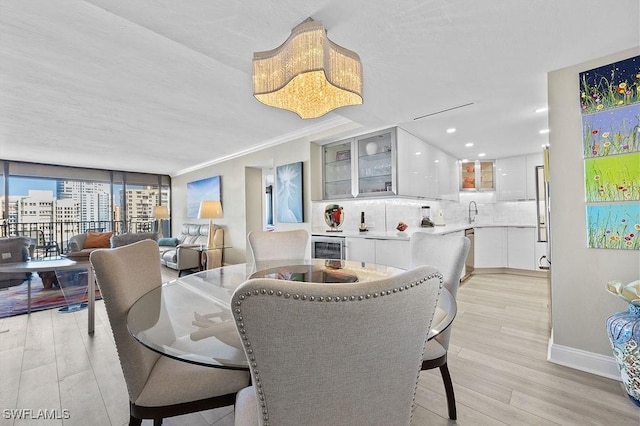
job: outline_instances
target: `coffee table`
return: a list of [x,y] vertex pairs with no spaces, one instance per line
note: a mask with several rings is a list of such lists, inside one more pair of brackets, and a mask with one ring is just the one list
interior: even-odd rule
[[[31,260],[23,262],[17,262],[0,264],[0,272],[31,272],[54,271],[76,269],[86,269],[88,273],[88,333],[93,334],[95,327],[95,282],[92,268],[89,261],[75,261],[62,256],[58,257],[47,258],[40,260]],[[28,284],[27,313],[31,314],[31,280],[29,277]]]

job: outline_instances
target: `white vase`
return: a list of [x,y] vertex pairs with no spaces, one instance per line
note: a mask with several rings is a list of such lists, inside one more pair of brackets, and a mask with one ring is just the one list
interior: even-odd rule
[[365,149],[367,155],[372,155],[377,153],[378,151],[378,144],[374,142],[370,142],[366,144]]

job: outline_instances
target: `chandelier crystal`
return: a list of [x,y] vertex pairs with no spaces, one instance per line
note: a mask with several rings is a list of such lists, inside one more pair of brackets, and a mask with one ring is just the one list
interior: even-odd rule
[[253,64],[253,94],[261,102],[267,105],[291,111],[297,114],[303,119],[317,118],[337,108],[344,106],[362,104],[362,67],[359,56],[354,52],[337,45],[328,39],[325,29],[321,22],[309,18],[293,29],[288,39],[278,48],[268,51],[254,53]]

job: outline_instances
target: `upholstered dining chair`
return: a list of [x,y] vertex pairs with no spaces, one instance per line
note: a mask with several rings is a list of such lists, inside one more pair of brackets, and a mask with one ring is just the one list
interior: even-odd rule
[[[411,266],[430,265],[438,269],[443,276],[444,286],[455,298],[457,293],[463,268],[470,248],[470,240],[464,236],[434,235],[420,232],[412,233],[410,238]],[[422,370],[439,368],[444,384],[447,400],[449,418],[455,421],[457,417],[454,391],[447,363],[447,354],[452,327],[450,325],[446,330],[434,339],[430,340],[427,345],[422,365]]]
[[261,231],[253,231],[249,232],[248,237],[249,246],[255,263],[259,262],[275,260],[289,260],[304,259],[306,255],[309,238],[309,233],[305,230],[300,229],[297,230],[273,232]]
[[235,409],[235,424],[240,426],[257,425],[408,425],[411,420],[424,347],[442,285],[441,274],[433,267],[420,267],[386,279],[344,285],[309,283],[269,279],[252,279],[239,286],[233,294],[232,301],[236,323],[249,362],[253,385],[238,392]]
[[[90,258],[102,295],[115,341],[130,400],[130,425],[140,425],[143,419],[154,419],[154,425],[161,425],[163,418],[234,404],[235,393],[249,384],[249,373],[242,371],[226,370],[201,366],[176,360],[159,354],[145,347],[129,334],[126,324],[127,313],[134,302],[143,295],[162,284],[158,244],[152,240],[145,240],[113,249],[99,249],[92,252]],[[160,311],[152,316],[161,316]]]

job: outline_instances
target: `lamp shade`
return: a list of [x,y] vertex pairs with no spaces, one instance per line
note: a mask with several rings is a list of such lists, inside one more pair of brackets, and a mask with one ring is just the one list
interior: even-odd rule
[[220,201],[208,200],[201,201],[198,213],[198,218],[203,219],[214,219],[223,217],[223,213],[221,203]]
[[253,92],[256,99],[267,105],[292,111],[299,115],[302,119],[316,118],[342,106],[362,104],[362,67],[360,59],[357,54],[334,43],[327,37],[326,31],[322,23],[309,18],[292,30],[289,38],[278,48],[268,51],[254,53],[253,64]]
[[159,205],[154,207],[152,215],[153,215],[153,218],[158,219],[167,219],[171,216],[169,216],[169,212],[167,206],[165,206]]

